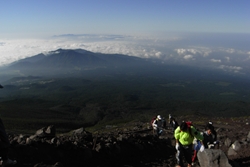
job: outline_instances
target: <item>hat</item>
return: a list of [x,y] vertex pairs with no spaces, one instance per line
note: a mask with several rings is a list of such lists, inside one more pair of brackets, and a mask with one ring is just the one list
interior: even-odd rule
[[214,128],[213,125],[208,123],[205,128],[207,130],[212,130],[213,132]]
[[158,114],[157,119],[161,120],[161,116],[159,115]]

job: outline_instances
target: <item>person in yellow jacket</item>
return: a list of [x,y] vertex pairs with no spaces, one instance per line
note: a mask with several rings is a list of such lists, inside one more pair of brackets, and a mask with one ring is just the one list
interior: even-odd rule
[[202,145],[200,149],[200,151],[204,151],[204,147],[202,142],[203,138],[203,137],[200,132],[197,131],[193,126],[186,122],[182,122],[180,126],[178,126],[174,133],[174,136],[176,140],[176,147],[175,145],[177,152],[176,156],[177,162],[177,167],[184,167],[183,161],[183,157],[182,159],[183,155],[188,164],[188,167],[191,167],[192,159],[192,147],[194,138],[201,141]]

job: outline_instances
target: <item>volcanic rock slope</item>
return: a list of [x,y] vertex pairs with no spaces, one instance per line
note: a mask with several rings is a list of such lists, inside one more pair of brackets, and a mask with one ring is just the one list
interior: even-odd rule
[[[173,134],[169,128],[165,128],[163,135],[158,138],[154,135],[149,123],[137,122],[131,122],[121,126],[117,126],[109,125],[104,129],[100,131],[92,133],[88,132],[83,128],[76,129],[66,134],[56,134],[56,129],[53,125],[39,129],[33,135],[9,134],[11,145],[9,157],[18,160],[17,166],[22,166],[29,167],[34,166],[38,167],[43,166],[87,166],[100,167],[111,166],[134,167],[136,166],[175,167],[175,151]],[[213,118],[214,125],[218,133],[218,138],[220,142],[220,148],[227,156],[232,167],[245,167],[250,166],[250,127],[248,118]],[[199,118],[195,117],[183,117],[177,118],[178,121],[185,120],[192,120],[196,128],[203,132],[205,122],[209,118]],[[198,161],[195,166],[199,166]]]

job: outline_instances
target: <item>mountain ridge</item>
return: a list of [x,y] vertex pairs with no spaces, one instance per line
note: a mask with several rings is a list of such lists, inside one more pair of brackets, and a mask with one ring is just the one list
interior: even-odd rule
[[129,56],[118,54],[110,54],[96,53],[81,49],[74,49],[76,50],[68,49],[59,49],[57,50],[38,54],[31,57],[25,58],[12,63],[9,66],[5,67],[4,71],[17,71],[22,74],[27,76],[30,75],[40,75],[44,76],[49,75],[58,75],[73,74],[80,75],[86,71],[100,69],[106,69],[110,71],[119,68],[126,68],[124,69],[134,68],[137,66],[146,65],[150,65],[151,62],[148,62],[147,60],[137,57]]
[[158,60],[141,58],[133,56],[129,56],[120,54],[110,54],[96,53],[81,49],[58,49],[53,51],[41,53],[33,56],[16,61],[1,69],[1,83],[14,77],[36,76],[43,77],[83,77],[88,79],[93,78],[106,78],[111,76],[114,77],[135,76],[136,78],[140,77],[163,78],[169,78],[177,80],[184,80],[188,81],[193,80],[203,80],[224,81],[224,82],[238,80],[243,83],[249,82],[248,78],[240,75],[229,73],[216,69],[211,69],[177,64],[163,63]]

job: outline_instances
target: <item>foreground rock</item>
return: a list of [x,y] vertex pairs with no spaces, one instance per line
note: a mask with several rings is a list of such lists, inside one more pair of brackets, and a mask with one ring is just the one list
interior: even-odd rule
[[205,167],[231,167],[233,166],[229,164],[228,159],[224,153],[219,149],[206,149],[202,152],[199,151],[197,155],[200,165],[200,166]]
[[[150,130],[143,130],[137,133],[127,132],[115,132],[103,134],[96,134],[94,135],[86,131],[82,128],[73,131],[71,135],[63,135],[57,136],[54,134],[54,130],[47,130],[54,126],[50,126],[47,128],[43,128],[37,131],[34,135],[28,136],[18,135],[20,136],[10,136],[11,140],[10,158],[15,158],[18,162],[17,166],[37,166],[35,167],[44,166],[104,166],[143,166],[151,166],[151,162],[160,162],[170,158],[175,150],[172,146],[170,138],[165,138],[159,139],[152,135]],[[52,134],[47,131],[53,132]]]

